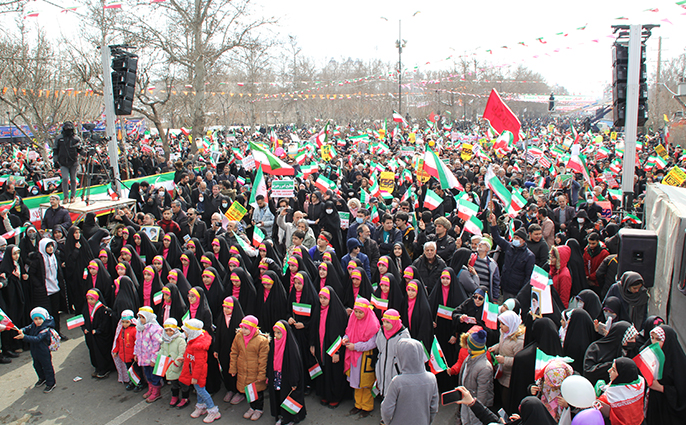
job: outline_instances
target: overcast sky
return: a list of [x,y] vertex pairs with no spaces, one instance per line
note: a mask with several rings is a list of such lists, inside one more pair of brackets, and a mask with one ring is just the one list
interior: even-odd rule
[[[510,1],[499,0],[481,1],[443,1],[423,2],[404,0],[349,0],[338,2],[307,0],[253,0],[259,12],[279,18],[278,33],[284,38],[288,35],[296,36],[305,56],[314,58],[320,66],[332,58],[360,58],[366,60],[376,58],[390,62],[397,61],[398,20],[402,20],[402,38],[408,41],[403,53],[404,67],[410,70],[417,66],[424,70],[452,68],[452,57],[458,60],[461,54],[496,65],[523,64],[542,75],[548,83],[562,85],[574,94],[600,96],[604,87],[611,81],[611,24],[660,24],[649,41],[649,74],[654,75],[657,61],[658,36],[662,36],[663,61],[677,56],[685,50],[686,8],[677,5],[676,1],[652,0],[606,0],[548,1],[538,0]],[[77,18],[72,14],[59,14],[55,8],[36,0],[35,4],[42,13],[28,25],[45,27],[53,38],[73,30]],[[73,4],[70,0],[54,0],[65,7]]]

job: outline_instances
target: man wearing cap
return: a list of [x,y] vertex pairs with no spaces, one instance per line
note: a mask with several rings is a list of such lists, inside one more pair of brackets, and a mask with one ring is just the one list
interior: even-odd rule
[[53,193],[50,197],[50,207],[46,211],[41,222],[41,231],[48,229],[54,229],[57,225],[61,225],[66,232],[71,227],[72,221],[68,211],[60,205],[60,200],[59,195]]
[[361,244],[359,240],[355,238],[350,238],[347,242],[348,253],[341,260],[342,266],[344,270],[347,270],[348,263],[353,260],[357,260],[361,262],[370,280],[371,278],[371,274],[369,258],[364,253],[360,252]]
[[495,300],[499,299],[500,295],[500,274],[497,263],[491,258],[488,255],[492,247],[492,243],[490,239],[486,238],[481,238],[476,246],[477,258],[473,267],[476,271],[479,278],[480,284],[489,288],[488,292],[491,298]]
[[490,214],[489,220],[494,241],[502,250],[504,258],[501,276],[501,285],[503,294],[505,299],[515,297],[518,293],[520,289],[529,283],[535,262],[535,256],[526,246],[527,233],[525,229],[521,227],[515,231],[512,242],[508,242],[500,236],[495,214]]

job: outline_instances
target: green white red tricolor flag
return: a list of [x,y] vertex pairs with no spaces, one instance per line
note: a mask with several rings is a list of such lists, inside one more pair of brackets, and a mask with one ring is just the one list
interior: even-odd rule
[[434,335],[431,351],[427,356],[429,360],[430,369],[433,374],[437,374],[444,371],[448,368],[445,358],[440,345],[436,337]]
[[258,248],[260,244],[261,244],[265,237],[264,233],[257,227],[254,227],[252,243],[256,248]]
[[432,149],[428,148],[424,156],[424,161],[423,166],[425,171],[439,181],[443,190],[447,190],[455,188],[459,189],[460,191],[464,191],[464,188],[454,175]]
[[644,349],[633,359],[644,377],[648,386],[652,385],[653,381],[662,379],[663,370],[665,359],[664,354],[658,343],[653,343]]
[[[156,293],[155,293],[153,297],[153,302],[155,305],[159,305],[163,300],[163,293],[164,292],[160,291]],[[161,376],[163,375],[158,375]]]
[[255,383],[251,383],[245,387],[245,395],[248,402],[251,403],[257,400],[258,396],[258,392]]
[[7,329],[11,329],[15,327],[15,326],[7,314],[1,309],[0,310],[0,325],[4,326],[3,330]]
[[498,325],[497,321],[499,308],[497,304],[489,302],[488,294],[485,295],[482,319],[488,328],[493,329],[497,329]]
[[437,317],[439,317],[443,318],[447,320],[452,320],[452,314],[455,309],[456,308],[452,308],[442,305],[439,304],[437,312]]
[[539,289],[544,290],[549,282],[549,275],[545,270],[540,267],[535,265],[531,275],[530,282],[532,286]]
[[544,370],[547,364],[551,361],[555,359],[559,359],[567,363],[571,363],[575,360],[569,357],[552,356],[548,355],[541,350],[537,348],[536,350],[535,373],[535,381],[543,377]]
[[508,206],[511,204],[511,194],[503,184],[497,177],[493,171],[490,165],[485,176],[485,180],[488,187],[503,203],[503,205]]
[[264,173],[275,175],[294,175],[294,168],[284,162],[266,149],[250,141],[250,146],[256,165],[258,164]]
[[337,352],[340,348],[342,345],[342,337],[339,336],[331,345],[326,351],[328,355],[332,356],[337,353]]
[[139,385],[139,384],[141,380],[137,373],[135,372],[133,364],[127,371],[130,379],[136,386]]
[[478,205],[471,202],[464,198],[460,198],[458,202],[457,208],[458,216],[461,219],[465,221],[469,220],[470,218],[477,215],[479,209]]
[[267,199],[267,188],[262,168],[258,167],[255,177],[249,201],[249,205],[253,206],[254,208],[258,208],[256,197],[260,195],[264,196],[265,202]]
[[466,219],[464,226],[464,230],[474,235],[481,236],[483,229],[483,225],[481,221],[475,216],[471,216],[467,221]]
[[166,372],[173,362],[173,360],[171,357],[163,355],[159,352],[153,371],[154,375],[162,377],[166,376]]
[[287,411],[293,415],[297,414],[301,409],[302,409],[303,405],[294,400],[291,396],[287,396],[281,405],[282,408]]
[[319,175],[319,176],[315,182],[315,186],[322,192],[327,192],[325,191],[330,190],[335,191],[337,188],[335,183],[329,179],[322,175]]
[[66,320],[67,328],[70,329],[70,330],[84,325],[85,321],[83,315],[78,315]]
[[28,226],[21,226],[23,227],[16,228],[11,231],[4,234],[1,236],[5,239],[13,238],[18,236],[22,234],[26,230]]
[[311,314],[311,310],[312,306],[308,304],[300,303],[292,303],[293,313],[297,315],[309,317]]
[[315,365],[308,369],[309,375],[311,379],[315,379],[317,377],[323,374],[323,372],[321,367],[317,362]]
[[433,210],[437,208],[443,201],[443,199],[431,189],[427,189],[426,195],[425,197],[423,206],[429,210]]

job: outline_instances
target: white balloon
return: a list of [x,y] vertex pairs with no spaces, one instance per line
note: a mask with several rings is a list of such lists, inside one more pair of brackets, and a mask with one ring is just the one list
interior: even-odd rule
[[569,405],[583,409],[591,407],[596,400],[594,387],[588,379],[578,375],[573,375],[566,378],[561,385],[561,391],[562,397],[566,400]]

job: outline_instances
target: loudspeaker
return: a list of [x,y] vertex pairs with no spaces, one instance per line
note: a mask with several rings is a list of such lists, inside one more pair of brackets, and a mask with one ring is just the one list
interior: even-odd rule
[[650,288],[654,285],[658,239],[656,232],[647,230],[631,229],[624,228],[619,231],[619,237],[618,266],[617,279],[619,280],[625,271],[633,271],[639,273],[643,278],[646,287]]

